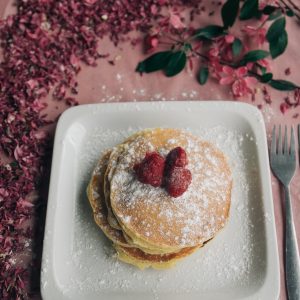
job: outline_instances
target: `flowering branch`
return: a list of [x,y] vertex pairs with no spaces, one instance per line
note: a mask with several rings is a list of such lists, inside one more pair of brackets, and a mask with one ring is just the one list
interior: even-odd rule
[[[192,66],[195,56],[203,60],[197,77],[200,84],[203,85],[207,82],[209,75],[218,80],[221,85],[231,85],[232,90],[234,97],[240,97],[254,93],[252,87],[258,82],[266,84],[275,89],[289,91],[299,89],[299,86],[289,81],[274,79],[269,66],[269,57],[275,59],[284,53],[288,43],[288,36],[285,28],[286,24],[285,16],[292,16],[296,15],[289,5],[287,5],[285,0],[280,1],[285,5],[284,9],[278,6],[265,5],[264,7],[259,6],[258,0],[246,0],[240,8],[240,0],[227,0],[221,10],[223,25],[211,25],[195,30],[186,30],[183,25],[178,31],[178,35],[183,37],[179,40],[169,38],[174,41],[169,50],[161,52],[157,52],[138,64],[136,71],[143,73],[148,73],[156,71],[163,70],[166,76],[171,77],[176,75],[182,71],[188,61]],[[260,20],[261,24],[257,28],[247,25],[242,28],[242,32],[248,37],[248,43],[231,34],[230,29],[234,24],[237,18],[243,21],[255,18]],[[261,49],[250,50],[250,42],[254,42],[261,47],[267,42],[269,46],[269,52]],[[155,41],[149,48],[153,51],[159,43],[159,35],[148,36],[149,41]],[[271,23],[267,30],[265,25]]]

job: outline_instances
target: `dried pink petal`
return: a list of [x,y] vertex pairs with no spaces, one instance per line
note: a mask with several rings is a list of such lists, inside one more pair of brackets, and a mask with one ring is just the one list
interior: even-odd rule
[[285,114],[285,113],[290,107],[287,103],[283,102],[285,103],[281,103],[280,106],[280,111],[283,113],[281,114]]
[[224,74],[231,76],[233,76],[235,72],[235,71],[232,67],[225,65],[227,66],[223,66],[222,70]]
[[220,79],[219,83],[222,85],[227,85],[232,84],[235,80],[233,76],[231,77],[227,76],[229,77],[224,77]]
[[251,93],[251,91],[247,84],[247,82],[243,78],[235,81],[232,86],[232,91],[234,96],[236,97],[240,97],[245,96]]
[[184,23],[181,20],[180,16],[171,12],[169,21],[172,26],[176,29],[181,29],[186,27]]
[[97,1],[98,0],[84,0],[84,3],[89,6],[90,6],[94,5]]
[[238,67],[240,68],[236,69],[235,73],[239,79],[239,77],[244,77],[248,72],[248,71],[247,67]]

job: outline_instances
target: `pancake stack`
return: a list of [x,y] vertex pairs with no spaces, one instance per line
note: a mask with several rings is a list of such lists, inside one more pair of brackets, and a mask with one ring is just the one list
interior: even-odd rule
[[[232,185],[231,172],[224,154],[210,143],[203,141],[197,137],[177,129],[162,129],[158,128],[140,131],[130,137],[122,143],[102,155],[93,173],[87,189],[88,198],[92,208],[95,221],[107,237],[112,241],[120,260],[135,265],[142,269],[148,267],[160,269],[167,268],[173,265],[180,259],[192,253],[214,237],[220,229],[224,227],[228,218],[230,206]],[[165,157],[171,150],[178,146],[182,147],[187,153],[189,163],[188,167],[192,174],[192,182],[184,194],[176,198],[171,197],[163,188],[141,183],[137,178],[134,169],[134,165],[141,162],[147,153],[155,151]]]

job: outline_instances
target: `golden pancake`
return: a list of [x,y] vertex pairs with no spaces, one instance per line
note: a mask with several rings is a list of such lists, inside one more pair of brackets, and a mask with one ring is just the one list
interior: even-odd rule
[[153,255],[145,253],[141,250],[133,247],[127,244],[126,239],[124,239],[122,231],[117,230],[110,226],[107,220],[107,211],[105,204],[103,190],[103,184],[105,172],[107,167],[108,159],[110,155],[110,151],[107,151],[101,158],[94,171],[87,190],[88,198],[92,207],[95,221],[109,239],[112,240],[120,258],[122,260],[135,265],[141,268],[143,268],[151,266],[157,268],[166,268],[172,266],[176,261],[192,252],[196,250],[197,247],[184,249],[179,252],[168,255]]
[[118,254],[118,258],[122,261],[136,266],[142,269],[150,267],[157,269],[164,269],[169,268],[173,266],[181,259],[191,254],[195,251],[200,247],[185,248],[180,251],[180,255],[177,253],[158,255],[152,255],[146,254],[138,248],[133,248],[123,247],[115,244],[114,246]]
[[[124,148],[129,141],[133,141],[138,135],[139,134],[135,133],[127,139],[121,144],[118,145],[112,149],[109,159],[109,164],[108,162],[107,168],[104,179],[104,190],[105,200],[106,206],[108,210],[108,221],[109,223],[113,228],[121,230],[121,228],[117,220],[112,211],[110,203],[110,188],[109,179],[112,175],[111,176],[112,170],[111,172],[112,167],[116,165],[118,163],[119,153],[121,150],[122,152]],[[130,243],[132,241],[131,240],[127,235],[127,237]]]
[[105,172],[103,188],[104,192],[105,199],[105,203],[108,211],[108,218],[107,216],[108,222],[111,226],[112,227],[116,229],[121,230],[121,228],[111,209],[110,200],[110,187],[108,179],[108,174],[110,170],[113,163],[116,163],[114,158],[111,158],[112,154],[111,152],[109,159],[109,160],[106,171]]
[[[110,184],[110,203],[113,212],[124,232],[132,239],[134,244],[140,247],[160,250],[164,253],[175,252],[183,248],[197,246],[212,238],[225,224],[229,214],[231,191],[231,173],[226,159],[222,152],[209,143],[203,141],[197,137],[183,131],[174,129],[155,129],[142,131],[136,134],[134,139],[130,139],[119,147],[117,162],[113,164],[108,177]],[[133,170],[133,165],[142,161],[147,152],[156,151],[164,155],[179,145],[186,150],[189,161],[188,167],[192,174],[192,182],[187,191],[181,197],[173,198],[162,188],[156,188],[138,181]]]
[[107,218],[108,213],[105,205],[104,196],[103,185],[105,172],[107,167],[108,161],[111,151],[108,151],[102,156],[93,172],[92,177],[88,186],[87,191],[87,195],[93,211],[94,219],[96,223],[102,230],[107,237],[115,243],[126,246],[127,243],[121,231],[114,228],[109,225]]

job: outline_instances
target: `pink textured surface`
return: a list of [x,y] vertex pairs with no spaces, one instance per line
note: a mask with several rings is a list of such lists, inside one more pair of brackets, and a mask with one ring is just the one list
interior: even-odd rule
[[[79,88],[79,93],[77,98],[81,104],[92,103],[125,101],[190,100],[220,100],[233,99],[227,88],[211,81],[204,87],[199,86],[193,75],[187,71],[172,79],[167,78],[158,73],[141,77],[134,70],[136,65],[144,56],[139,46],[134,48],[128,44],[115,47],[107,40],[102,40],[100,44],[100,53],[111,53],[111,58],[115,58],[115,66],[110,65],[106,60],[100,60],[97,68],[84,67],[78,76]],[[300,79],[297,72],[300,68],[300,57],[297,38],[300,28],[295,20],[289,20],[287,26],[289,37],[289,46],[285,54],[272,64],[273,73],[278,77],[284,77],[284,70],[289,66],[292,72],[288,79],[299,83]],[[261,92],[257,94],[254,105],[264,104],[263,112],[264,114],[268,137],[274,124],[298,124],[299,120],[292,117],[295,113],[300,113],[300,107],[283,115],[279,110],[279,104],[286,93],[271,91],[272,105],[265,105]],[[279,186],[276,180],[272,178],[274,205],[281,273],[281,283],[280,300],[287,299],[285,286],[283,257],[284,247],[284,221]],[[300,184],[300,172],[298,168],[291,187],[294,217],[298,240],[300,245]],[[46,100],[49,104],[47,111],[51,119],[59,115],[66,107],[60,103],[52,100],[50,96]],[[0,16],[6,16],[13,13],[12,1],[2,0],[0,4]],[[53,131],[54,125],[48,130]],[[205,18],[202,24],[206,24]]]

